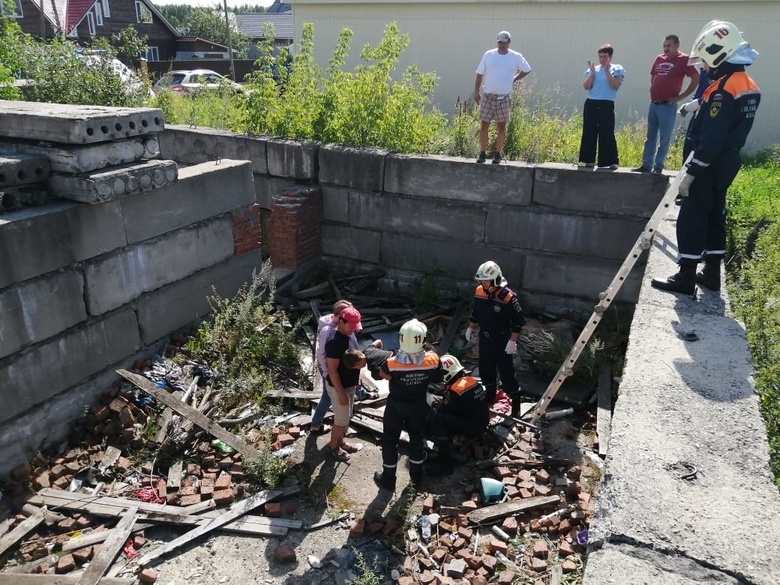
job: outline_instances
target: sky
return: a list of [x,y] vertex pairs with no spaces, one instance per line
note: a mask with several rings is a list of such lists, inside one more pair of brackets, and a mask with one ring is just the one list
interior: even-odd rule
[[[223,0],[152,0],[153,4],[157,5],[184,4],[188,4],[194,7],[213,7],[217,4],[223,7]],[[269,6],[273,4],[273,0],[227,0],[228,7],[235,7],[247,4]]]

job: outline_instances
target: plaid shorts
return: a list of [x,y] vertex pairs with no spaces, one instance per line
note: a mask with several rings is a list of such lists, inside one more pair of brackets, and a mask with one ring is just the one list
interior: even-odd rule
[[511,101],[509,96],[502,96],[495,94],[484,94],[481,99],[478,117],[480,121],[485,122],[495,121],[496,122],[508,122],[510,119]]

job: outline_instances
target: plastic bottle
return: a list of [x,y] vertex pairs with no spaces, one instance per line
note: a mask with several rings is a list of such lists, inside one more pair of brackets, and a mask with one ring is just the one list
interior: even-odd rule
[[500,539],[506,542],[510,540],[510,536],[505,532],[499,527],[499,526],[495,525],[491,527],[491,532]]
[[428,516],[422,516],[420,521],[421,531],[422,540],[427,543],[430,539],[431,535],[431,523]]

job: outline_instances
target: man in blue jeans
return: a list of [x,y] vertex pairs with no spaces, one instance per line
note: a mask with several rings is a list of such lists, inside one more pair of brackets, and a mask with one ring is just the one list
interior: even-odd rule
[[[647,117],[647,133],[643,153],[642,166],[632,170],[636,172],[648,172],[659,173],[663,171],[671,140],[677,112],[677,104],[686,100],[696,89],[699,79],[698,69],[688,63],[688,55],[679,51],[680,41],[678,35],[668,35],[663,42],[663,53],[657,56],[651,68],[650,102]],[[690,82],[684,92],[680,93],[685,77],[690,77]]]

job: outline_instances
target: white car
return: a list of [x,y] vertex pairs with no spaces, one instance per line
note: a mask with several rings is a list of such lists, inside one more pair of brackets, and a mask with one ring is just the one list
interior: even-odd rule
[[182,94],[189,94],[196,93],[203,89],[217,89],[224,86],[231,88],[236,93],[243,92],[243,88],[240,84],[236,83],[213,71],[205,69],[197,69],[193,70],[174,70],[166,73],[154,84],[153,89],[154,93],[159,93],[166,90]]

